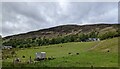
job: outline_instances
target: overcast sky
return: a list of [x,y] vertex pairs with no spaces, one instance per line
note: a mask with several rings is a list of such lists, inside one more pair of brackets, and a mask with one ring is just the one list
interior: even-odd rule
[[[2,11],[1,10],[0,12],[2,12],[2,19],[0,17],[0,20],[2,20],[2,26],[0,24],[0,28],[2,28],[2,33],[0,33],[2,36],[6,36],[16,34],[23,33],[27,32],[41,29],[46,28],[47,28],[60,25],[73,24],[81,25],[90,24],[107,23],[118,23],[118,3],[116,2],[65,2],[62,1],[58,2],[10,2],[2,3]],[[1,2],[0,4],[1,6]]]

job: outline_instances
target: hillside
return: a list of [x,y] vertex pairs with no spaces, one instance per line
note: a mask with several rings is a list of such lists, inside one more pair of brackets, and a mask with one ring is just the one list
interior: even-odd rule
[[[118,63],[118,39],[119,37],[116,38],[108,39],[102,41],[90,42],[74,42],[59,44],[43,46],[39,47],[35,47],[22,49],[16,49],[16,56],[20,58],[21,60],[21,65],[20,64],[16,64],[16,66],[20,66],[26,67],[24,66],[33,67],[37,67],[35,66],[40,67],[92,67],[90,66],[99,67],[117,67]],[[47,56],[47,58],[49,57],[53,57],[57,58],[53,60],[48,60],[41,62],[37,62],[35,65],[34,63],[30,64],[25,64],[25,61],[26,63],[29,59],[29,56],[33,57],[32,58],[33,61],[35,57],[35,53],[38,52],[42,52],[42,51],[46,52]],[[3,61],[3,67],[8,66],[10,66],[13,60],[14,59],[10,58]],[[5,55],[11,55],[7,51]],[[23,54],[25,57],[26,58],[22,58]],[[79,53],[78,55],[75,53]],[[69,54],[70,53],[72,54]]]
[[120,28],[120,24],[95,24],[93,25],[80,25],[82,26],[78,25],[64,25],[50,28],[38,30],[37,31],[33,31],[25,33],[13,35],[4,37],[3,39],[17,39],[15,38],[19,39],[32,38],[42,37],[51,38],[59,36],[63,36],[73,34],[84,33],[88,33],[92,31],[99,31],[101,35],[102,34],[105,33],[107,31],[116,31],[119,26]]

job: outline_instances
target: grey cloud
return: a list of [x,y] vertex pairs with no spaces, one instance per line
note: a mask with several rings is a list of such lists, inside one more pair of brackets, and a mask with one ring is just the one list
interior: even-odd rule
[[38,21],[44,21],[42,22],[46,21],[41,17],[38,15],[40,15],[39,10],[36,10],[38,9],[34,6],[31,6],[32,4],[31,5],[26,3],[3,3],[3,10],[5,7],[5,11],[6,11],[16,14],[14,13],[19,14],[26,16],[26,17],[34,19]]
[[51,27],[59,25],[68,24],[84,24],[95,23],[104,22],[113,23],[117,22],[117,17],[118,13],[117,8],[118,10],[118,4],[114,2],[115,3],[109,2],[75,2],[68,2],[64,3],[54,2],[19,2],[21,3],[13,2],[7,2],[2,4],[2,10],[3,10],[2,14],[3,18],[2,27],[3,32],[2,35],[4,36],[26,32],[34,30],[38,30],[39,29]]

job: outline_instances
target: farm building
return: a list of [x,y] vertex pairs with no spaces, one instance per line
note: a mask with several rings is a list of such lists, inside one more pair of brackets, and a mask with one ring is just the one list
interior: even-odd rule
[[3,46],[3,49],[12,49],[12,46]]
[[42,59],[46,58],[46,52],[37,52],[36,54],[36,58],[41,58],[39,59],[43,58]]
[[100,39],[98,38],[88,38],[88,41],[100,41]]

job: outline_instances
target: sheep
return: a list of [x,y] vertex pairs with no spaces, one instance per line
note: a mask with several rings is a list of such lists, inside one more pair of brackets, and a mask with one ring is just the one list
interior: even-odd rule
[[76,53],[76,55],[79,55],[79,53]]
[[72,54],[70,53],[69,53],[67,54]]

